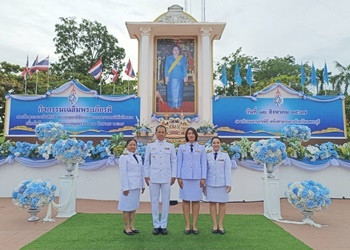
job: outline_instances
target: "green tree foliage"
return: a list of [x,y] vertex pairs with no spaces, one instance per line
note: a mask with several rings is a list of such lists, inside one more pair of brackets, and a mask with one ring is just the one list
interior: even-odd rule
[[335,60],[335,65],[337,69],[338,69],[340,73],[336,75],[331,78],[334,85],[333,89],[338,90],[340,93],[343,90],[344,95],[348,96],[348,89],[350,82],[350,65],[346,66],[344,66],[338,62],[336,61]]
[[[103,61],[103,69],[104,75],[110,74],[113,64],[116,63],[120,73],[124,65],[122,62],[125,56],[124,49],[118,46],[118,40],[113,35],[109,34],[107,28],[101,24],[95,21],[94,22],[84,19],[79,23],[72,17],[65,18],[61,17],[60,19],[60,23],[55,25],[56,36],[54,39],[56,50],[55,52],[60,56],[58,62],[52,65],[53,70],[57,75],[62,75],[67,79],[78,79],[88,87],[92,89],[99,89],[98,85],[100,81],[96,81],[96,80],[87,74],[88,69],[100,59]],[[104,77],[101,81],[104,83],[108,82],[109,77]],[[84,76],[89,76],[88,79]]]

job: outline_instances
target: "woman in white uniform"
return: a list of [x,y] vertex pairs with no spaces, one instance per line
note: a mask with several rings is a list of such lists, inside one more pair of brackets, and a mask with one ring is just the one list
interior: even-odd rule
[[124,233],[128,235],[133,235],[140,232],[134,226],[134,219],[136,210],[139,206],[140,200],[140,193],[144,191],[144,183],[142,173],[142,160],[140,156],[136,154],[137,143],[135,139],[131,139],[127,141],[126,148],[126,152],[120,157],[119,162],[119,169],[121,181],[121,192],[119,201],[118,206],[118,210],[123,211]]
[[[221,141],[219,137],[212,137],[212,145],[213,151],[207,152],[207,176],[206,185],[203,189],[203,191],[206,195],[207,199],[210,203],[210,212],[212,220],[212,233],[216,234],[217,233],[223,234],[225,233],[223,225],[225,213],[226,213],[226,204],[228,201],[228,194],[231,190],[231,184],[232,180],[231,173],[231,162],[229,156],[226,152],[220,150],[221,145]],[[219,223],[217,223],[217,203],[219,203]]]
[[[197,222],[201,199],[202,201],[202,188],[205,184],[206,174],[206,155],[204,146],[197,144],[198,135],[197,131],[191,127],[186,130],[185,137],[187,143],[180,146],[177,155],[177,165],[178,163],[177,173],[178,183],[180,187],[180,197],[183,201],[182,205],[183,209],[183,212],[186,224],[185,230],[185,234],[193,233],[194,234],[198,234]],[[191,231],[190,216],[190,212],[191,202],[192,204],[192,229]]]

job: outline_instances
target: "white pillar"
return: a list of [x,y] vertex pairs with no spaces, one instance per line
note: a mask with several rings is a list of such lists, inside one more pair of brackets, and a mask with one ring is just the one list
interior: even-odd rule
[[280,179],[276,178],[263,178],[264,190],[264,216],[270,219],[282,219],[281,215],[280,206],[279,187],[279,183]]
[[76,185],[72,182],[76,181],[74,176],[63,176],[59,177],[60,181],[59,186],[59,203],[60,205],[65,204],[62,208],[58,210],[58,213],[56,217],[62,218],[63,217],[65,218],[70,217],[76,214]]
[[150,119],[152,108],[152,96],[149,96],[149,86],[153,86],[149,82],[149,65],[148,61],[150,53],[149,47],[150,41],[150,37],[151,27],[140,27],[141,37],[140,44],[139,67],[139,87],[138,94],[141,100],[140,107],[140,118],[142,122],[146,122]]
[[202,69],[201,76],[202,81],[198,83],[198,112],[200,120],[205,121],[212,122],[212,63],[212,55],[211,42],[210,38],[211,36],[212,28],[201,28],[201,55],[202,53],[201,60],[202,66],[201,71]]

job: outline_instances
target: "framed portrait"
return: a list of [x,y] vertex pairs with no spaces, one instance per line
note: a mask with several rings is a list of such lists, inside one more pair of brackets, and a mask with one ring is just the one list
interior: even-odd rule
[[197,66],[196,57],[196,37],[188,37],[184,38],[180,38],[156,38],[155,45],[155,70],[156,68],[154,79],[155,86],[154,101],[154,113],[161,115],[175,113],[182,113],[185,115],[193,115],[197,113],[197,104],[196,99],[197,94],[196,73]]

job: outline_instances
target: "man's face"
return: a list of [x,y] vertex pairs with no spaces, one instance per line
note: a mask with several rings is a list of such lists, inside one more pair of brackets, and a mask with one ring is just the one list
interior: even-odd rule
[[158,127],[157,132],[156,130],[156,135],[157,139],[161,141],[164,140],[164,139],[166,135],[166,133],[165,128],[161,127]]

